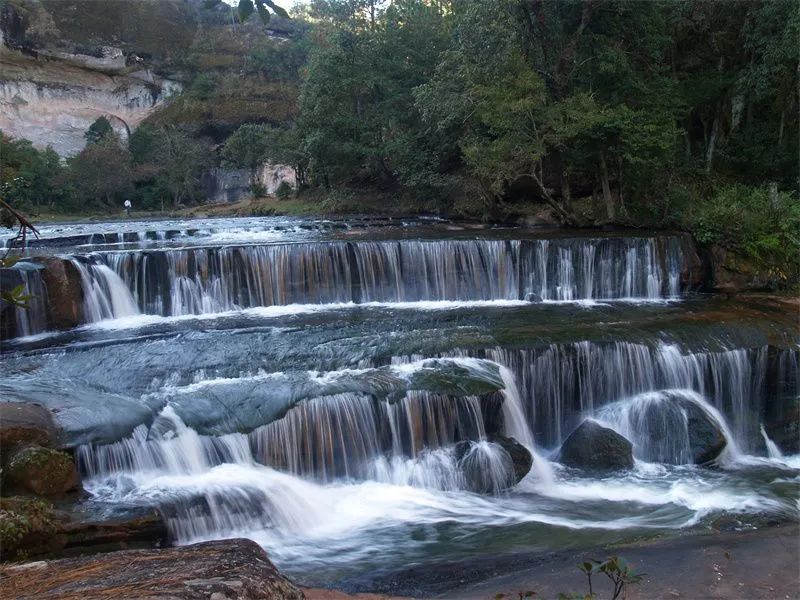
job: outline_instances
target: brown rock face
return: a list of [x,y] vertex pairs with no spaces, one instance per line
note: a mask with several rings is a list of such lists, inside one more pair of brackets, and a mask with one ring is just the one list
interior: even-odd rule
[[773,288],[773,284],[768,275],[758,268],[753,262],[719,246],[713,246],[710,252],[713,271],[714,287],[715,291],[734,293],[738,292],[763,290]]
[[1,402],[0,407],[0,452],[4,454],[14,447],[23,444],[34,444],[51,448],[60,446],[60,434],[55,424],[50,410],[37,404],[10,402]]
[[49,257],[38,260],[45,267],[42,273],[43,280],[47,288],[47,302],[51,327],[55,329],[69,329],[75,327],[83,322],[83,294],[80,274],[77,268],[69,261],[53,257]]
[[10,598],[59,598],[63,600],[84,600],[116,598],[137,599],[146,598],[256,600],[300,600],[304,598],[303,593],[275,569],[262,549],[250,540],[234,539],[159,550],[134,550],[0,568],[3,591]]
[[20,447],[10,453],[3,456],[3,474],[4,482],[14,488],[43,496],[60,496],[79,487],[80,481],[72,458],[66,453],[53,449],[30,445]]

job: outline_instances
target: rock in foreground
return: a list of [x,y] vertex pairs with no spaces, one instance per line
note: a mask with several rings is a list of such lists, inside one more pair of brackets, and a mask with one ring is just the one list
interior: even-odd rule
[[611,429],[602,426],[595,421],[585,420],[580,426],[571,433],[562,445],[560,453],[560,462],[568,466],[595,471],[612,471],[632,468],[634,464],[632,450],[632,445],[627,439]]
[[138,599],[149,598],[234,600],[299,600],[305,597],[302,592],[278,572],[258,545],[249,540],[234,539],[159,550],[131,550],[48,562],[44,561],[0,568],[0,581],[4,597],[21,599],[38,598],[59,598],[65,600],[86,600],[115,598]]

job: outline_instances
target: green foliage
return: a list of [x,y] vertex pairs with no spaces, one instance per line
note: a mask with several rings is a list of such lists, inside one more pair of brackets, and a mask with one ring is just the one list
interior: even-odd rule
[[19,497],[0,498],[0,546],[3,550],[3,560],[9,560],[20,557],[20,552],[25,550],[26,541],[31,538],[45,538],[55,533],[57,527],[57,523],[53,513],[53,506],[43,500]]
[[285,181],[281,181],[277,188],[275,192],[275,196],[280,200],[287,200],[293,195],[294,191],[292,187],[289,183]]
[[22,139],[13,139],[0,132],[0,197],[8,199],[18,208],[28,210],[37,207],[57,204],[63,200],[64,192],[57,186],[63,171],[58,154],[50,147],[40,151],[33,147],[30,141]]
[[700,243],[710,245],[717,244],[737,252],[756,261],[760,267],[770,272],[777,281],[789,285],[796,284],[800,279],[800,267],[796,258],[800,255],[800,204],[795,195],[762,187],[756,188],[739,184],[719,186],[708,193],[708,198],[687,208],[685,217],[688,225]]
[[115,133],[109,121],[105,116],[101,116],[93,122],[84,134],[87,144],[98,144],[114,136]]
[[110,206],[114,203],[121,203],[122,196],[132,191],[133,184],[131,156],[127,149],[121,146],[116,136],[109,136],[97,143],[89,144],[76,156],[68,160],[68,169],[65,175],[65,183],[71,188],[75,204],[81,207],[96,206]]
[[195,136],[192,131],[180,127],[143,125],[131,135],[128,145],[133,163],[133,177],[139,204],[147,208],[159,208],[163,211],[165,199],[169,199],[172,206],[176,207],[184,203],[202,199],[201,180],[202,172],[212,166],[212,149],[209,141]]
[[263,198],[267,195],[267,189],[262,183],[258,182],[253,182],[250,186],[250,191],[253,197],[258,199]]
[[267,125],[245,124],[238,129],[228,139],[222,149],[223,165],[233,168],[241,168],[255,171],[267,158],[273,137],[273,128]]
[[340,214],[356,214],[360,212],[361,206],[355,194],[343,188],[338,188],[329,191],[320,204],[320,208],[323,213]]
[[277,5],[271,0],[239,0],[237,11],[240,21],[244,22],[256,11],[265,26],[269,23],[271,14],[270,11],[284,18],[288,18],[288,14],[285,9]]

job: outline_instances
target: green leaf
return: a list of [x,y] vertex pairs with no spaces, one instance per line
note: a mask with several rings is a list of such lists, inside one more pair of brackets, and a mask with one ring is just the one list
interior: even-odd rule
[[240,21],[244,23],[252,14],[254,12],[255,8],[252,0],[240,0],[238,6],[238,13]]
[[271,19],[271,15],[264,5],[259,2],[256,5],[257,11],[261,20],[264,25],[268,25]]
[[278,15],[284,18],[289,19],[289,15],[287,11],[281,7],[277,5],[271,0],[259,0],[268,6]]

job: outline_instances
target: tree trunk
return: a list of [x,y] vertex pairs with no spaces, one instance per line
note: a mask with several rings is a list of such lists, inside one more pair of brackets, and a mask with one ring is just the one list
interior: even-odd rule
[[604,152],[600,152],[601,179],[601,185],[606,208],[606,214],[608,222],[614,222],[616,219],[616,209],[614,199],[611,192],[606,161]]
[[596,181],[592,185],[592,211],[593,219],[595,223],[600,222],[602,218],[602,208],[599,197],[600,193]]
[[567,212],[572,212],[571,189],[569,180],[568,175],[565,168],[562,168],[561,175],[561,196],[562,204],[564,208]]
[[536,183],[542,196],[547,203],[555,212],[562,224],[576,226],[577,222],[572,212],[567,210],[555,200],[549,190],[544,186],[543,182],[535,172],[535,169],[532,175],[532,177]]
[[706,162],[705,169],[706,173],[710,173],[712,167],[713,157],[717,140],[719,133],[719,111],[717,111],[713,122],[711,131],[709,136],[706,154]]

